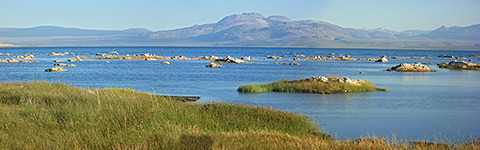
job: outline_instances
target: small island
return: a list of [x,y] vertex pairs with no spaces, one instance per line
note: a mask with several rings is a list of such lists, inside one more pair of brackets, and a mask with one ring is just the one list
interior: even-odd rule
[[375,87],[372,83],[364,80],[354,79],[353,80],[346,77],[327,77],[320,76],[316,77],[312,77],[307,79],[295,80],[291,81],[285,80],[277,81],[272,83],[262,84],[253,84],[243,85],[238,88],[238,92],[245,93],[275,92],[301,93],[331,94],[343,94],[350,93],[367,92],[382,91],[386,91],[389,89]]

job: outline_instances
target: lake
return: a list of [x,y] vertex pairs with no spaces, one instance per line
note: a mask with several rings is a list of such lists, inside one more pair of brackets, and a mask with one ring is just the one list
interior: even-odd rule
[[[480,72],[440,69],[435,65],[428,66],[440,72],[416,73],[386,72],[381,71],[401,63],[435,63],[448,62],[455,59],[436,57],[442,54],[458,56],[480,55],[479,51],[433,50],[352,49],[314,48],[233,48],[211,47],[26,47],[22,48],[0,48],[0,53],[10,53],[18,55],[34,52],[40,63],[0,63],[0,82],[43,80],[53,82],[58,82],[80,87],[108,88],[112,87],[129,88],[144,92],[168,95],[191,96],[201,96],[199,103],[213,101],[242,103],[269,106],[279,109],[301,113],[317,121],[318,125],[328,133],[341,138],[355,138],[372,135],[404,138],[409,140],[426,139],[432,141],[446,137],[451,140],[465,140],[470,141],[480,137]],[[376,92],[339,95],[299,94],[291,93],[275,93],[243,94],[236,91],[241,84],[266,83],[286,79],[300,79],[315,76],[328,76],[330,75],[343,76],[370,81],[378,87],[389,88],[389,92]],[[116,50],[120,55],[148,53],[160,56],[185,56],[191,58],[199,56],[240,57],[251,56],[253,64],[222,64],[226,68],[205,68],[209,60],[168,60],[171,65],[161,65],[162,60],[155,61],[135,60],[105,60],[87,59],[74,63],[78,67],[65,67],[68,71],[55,73],[43,71],[54,66],[53,60],[72,58],[78,55],[92,57],[97,53],[107,53]],[[308,57],[327,56],[331,53],[340,53],[357,58],[379,58],[384,55],[388,56],[409,57],[413,56],[424,57],[429,56],[433,59],[420,60],[416,59],[389,59],[389,63],[383,63],[368,61],[307,61],[302,58],[299,66],[277,65],[273,62],[292,62],[294,52]],[[76,55],[58,56],[46,56],[51,52],[72,52]],[[266,55],[285,56],[283,61],[264,59]],[[468,58],[479,64],[480,58]],[[14,57],[1,55],[0,60]]]

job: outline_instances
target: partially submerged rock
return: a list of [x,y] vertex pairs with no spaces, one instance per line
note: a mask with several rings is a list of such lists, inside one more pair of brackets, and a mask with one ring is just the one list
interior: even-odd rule
[[44,71],[48,72],[60,72],[67,71],[67,70],[61,67],[52,67],[54,68],[49,68]]
[[211,63],[205,67],[212,68],[223,68],[223,66],[215,63]]
[[413,64],[403,63],[398,65],[384,71],[389,71],[406,72],[437,72],[437,70],[433,70],[429,68],[425,65],[424,65],[419,62]]
[[167,65],[171,63],[167,61],[165,61],[161,63],[161,64]]

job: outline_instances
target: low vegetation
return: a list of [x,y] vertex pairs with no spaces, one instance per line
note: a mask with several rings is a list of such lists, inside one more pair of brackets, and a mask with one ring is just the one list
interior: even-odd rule
[[238,91],[244,93],[249,93],[272,92],[277,92],[300,93],[305,93],[328,94],[336,94],[353,93],[364,92],[385,91],[388,89],[375,87],[372,83],[366,81],[360,80],[358,81],[363,81],[355,84],[342,81],[330,78],[330,82],[326,82],[317,80],[295,80],[293,81],[283,80],[271,83],[263,84],[253,84],[243,85],[238,88]]
[[308,118],[295,113],[281,111],[270,108],[240,104],[218,103],[208,103],[202,104],[181,102],[168,97],[161,97],[143,93],[128,89],[83,89],[61,84],[42,82],[31,82],[27,83],[0,83],[0,149],[479,149],[479,143],[472,143],[448,145],[444,144],[397,142],[379,139],[365,139],[353,141],[348,140],[342,141],[336,140],[321,132]]

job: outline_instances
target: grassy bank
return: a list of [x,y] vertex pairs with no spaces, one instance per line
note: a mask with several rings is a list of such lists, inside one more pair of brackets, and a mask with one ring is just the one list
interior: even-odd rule
[[340,141],[330,138],[318,130],[311,120],[298,114],[276,110],[269,108],[238,104],[218,103],[208,103],[204,104],[186,103],[165,97],[154,96],[127,89],[83,89],[61,84],[42,82],[31,82],[29,83],[6,83],[0,84],[0,149],[413,149],[443,149],[447,148],[456,149],[479,149],[478,143],[459,145],[424,144],[398,143],[390,143],[379,140]]
[[365,82],[358,85],[346,83],[335,81],[328,82],[316,81],[294,81],[282,80],[276,82],[265,84],[253,84],[243,85],[237,89],[238,91],[244,93],[249,93],[272,92],[277,92],[300,93],[306,93],[329,94],[335,94],[352,93],[365,92],[384,91],[388,90],[384,88],[378,88],[369,82]]

